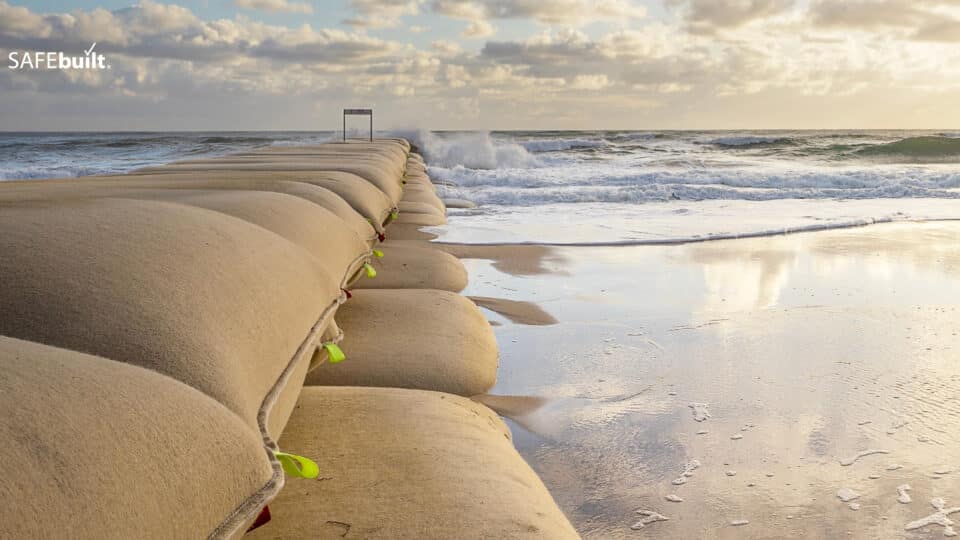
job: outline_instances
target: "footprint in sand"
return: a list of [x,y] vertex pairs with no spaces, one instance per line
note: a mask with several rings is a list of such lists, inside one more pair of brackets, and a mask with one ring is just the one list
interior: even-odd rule
[[843,503],[848,503],[860,497],[860,494],[852,489],[848,488],[842,488],[837,491],[836,495]]
[[670,519],[669,517],[663,515],[653,511],[643,510],[638,510],[635,512],[643,517],[631,526],[631,530],[639,530],[655,522],[666,521]]
[[898,497],[897,496],[897,501],[902,504],[908,504],[912,502],[912,499],[908,492],[911,491],[911,486],[908,484],[902,484],[896,488]]
[[686,483],[688,478],[693,476],[695,470],[699,468],[701,464],[698,460],[694,459],[689,462],[686,466],[684,471],[681,476],[671,482],[674,485],[681,485]]
[[708,409],[708,405],[705,403],[690,403],[689,406],[692,410],[693,417],[696,422],[702,422],[712,417]]
[[676,503],[682,502],[685,500],[684,499],[675,494],[670,494],[666,496],[665,495],[665,500]]

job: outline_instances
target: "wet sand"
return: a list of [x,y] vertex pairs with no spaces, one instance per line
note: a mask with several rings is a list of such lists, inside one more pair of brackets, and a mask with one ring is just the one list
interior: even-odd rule
[[549,325],[556,324],[558,321],[552,316],[535,303],[529,302],[487,297],[475,296],[471,296],[470,299],[479,306],[495,312],[505,317],[514,323],[528,325]]
[[[495,267],[496,253],[465,261],[471,274],[467,294],[536,303],[559,322],[549,326],[518,324],[505,317],[495,329],[501,351],[499,382],[492,393],[516,397],[484,399],[512,421],[516,444],[585,538],[942,538],[960,495],[960,223],[914,223],[686,245],[607,248],[558,248],[551,253],[551,271],[535,278]],[[670,519],[649,521],[656,514]]]

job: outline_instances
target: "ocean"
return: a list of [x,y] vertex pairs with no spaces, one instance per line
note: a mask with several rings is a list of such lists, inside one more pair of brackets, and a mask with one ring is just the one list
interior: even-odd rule
[[[472,200],[478,208],[451,211],[451,226],[444,240],[480,243],[621,244],[655,244],[762,235],[891,221],[960,218],[960,136],[960,132],[940,131],[626,131],[434,132],[409,130],[382,133],[408,137],[421,149],[443,196]],[[0,179],[13,179],[113,174],[181,159],[208,157],[270,145],[318,143],[338,138],[335,132],[168,132],[156,133],[0,133]]]

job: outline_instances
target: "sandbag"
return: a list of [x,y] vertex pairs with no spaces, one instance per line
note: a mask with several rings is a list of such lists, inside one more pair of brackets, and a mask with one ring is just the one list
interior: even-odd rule
[[466,269],[461,261],[452,255],[421,242],[387,241],[379,247],[384,254],[384,258],[374,258],[371,263],[378,274],[376,279],[361,279],[353,287],[361,289],[435,289],[458,292],[467,287],[468,277]]
[[136,170],[136,174],[151,174],[188,173],[210,171],[256,172],[305,172],[338,171],[356,174],[371,183],[387,196],[392,204],[396,204],[402,196],[401,173],[396,172],[393,167],[387,167],[384,161],[356,160],[341,156],[331,156],[297,160],[281,159],[269,160],[265,159],[233,160],[210,160],[177,162],[157,167],[152,167]]
[[[296,180],[297,173],[269,173],[235,174],[214,171],[208,173],[97,176],[76,178],[20,181],[8,181],[0,184],[0,201],[29,200],[56,198],[104,197],[110,195],[110,191],[123,188],[199,189],[213,189],[267,191],[291,195],[305,199],[334,213],[358,235],[368,242],[374,242],[383,230],[382,225],[376,228],[374,221],[363,215],[335,190],[330,190],[323,184]],[[382,223],[392,208],[385,195],[363,179],[354,176],[356,182],[348,188],[339,191],[357,195],[350,200],[370,200],[371,191],[381,198],[371,203],[371,215]]]
[[399,201],[402,193],[402,178],[406,169],[409,146],[404,140],[379,140],[371,142],[328,143],[310,146],[276,146],[214,158],[181,161],[161,166],[141,169],[137,172],[143,174],[210,171],[285,172],[340,171],[358,175],[374,185],[386,195],[394,206]]
[[153,371],[89,355],[0,336],[0,438],[4,443],[0,448],[0,538],[216,538],[239,537],[284,483],[278,464],[272,463],[258,434],[224,406],[195,389]]
[[408,224],[400,224],[393,222],[388,228],[386,232],[385,237],[388,242],[392,240],[429,241],[439,238],[439,234],[422,230],[422,225]]
[[221,402],[269,441],[275,438],[282,430],[308,367],[326,359],[326,349],[317,346],[336,337],[331,314],[344,298],[337,281],[315,256],[273,232],[223,213],[169,202],[109,198],[0,204],[0,334],[137,364],[180,380]]
[[424,226],[435,226],[442,225],[447,223],[446,217],[441,215],[413,213],[408,212],[406,213],[401,212],[397,220],[394,221],[399,224],[408,224]]
[[437,194],[432,190],[409,188],[405,190],[401,203],[405,202],[426,203],[445,213],[446,206]]
[[342,347],[349,361],[333,365],[326,365],[309,373],[305,385],[318,385],[398,387],[440,391],[468,396],[483,393],[495,384],[498,359],[497,345],[492,331],[483,313],[465,297],[446,291],[423,289],[400,290],[354,290],[352,298],[337,311],[337,322],[344,332]]
[[384,154],[406,159],[410,149],[409,143],[402,139],[382,139],[378,138],[372,142],[352,140],[347,142],[331,141],[325,143],[308,145],[281,145],[264,147],[239,153],[234,155],[314,155],[329,153],[334,153],[339,155],[348,154]]
[[318,258],[329,274],[335,277],[339,288],[349,287],[360,278],[364,265],[370,261],[370,251],[367,244],[337,216],[323,208],[297,197],[279,193],[255,191],[199,190],[185,189],[169,190],[130,190],[127,197],[168,200],[221,212],[258,225],[277,234],[303,248]]
[[441,217],[445,216],[445,211],[427,202],[420,202],[408,200],[401,200],[398,206],[398,208],[401,213],[405,212],[417,214],[427,214]]
[[305,388],[281,443],[319,457],[323,483],[291,479],[270,506],[273,520],[248,534],[249,539],[336,539],[343,538],[382,539],[575,539],[579,537],[539,479],[514,449],[509,430],[493,411],[473,401],[443,393],[379,388],[330,387]]

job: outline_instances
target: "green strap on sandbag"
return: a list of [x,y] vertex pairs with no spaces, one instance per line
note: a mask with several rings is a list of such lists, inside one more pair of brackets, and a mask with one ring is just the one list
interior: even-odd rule
[[378,258],[383,258],[384,256],[384,252],[378,249],[373,249],[372,252],[373,255]]
[[284,472],[290,476],[309,479],[315,479],[319,474],[319,467],[315,462],[305,457],[274,450],[274,455],[279,461]]
[[334,342],[322,343],[323,348],[327,351],[329,359],[328,358],[329,363],[333,364],[341,362],[346,359],[345,355],[341,348]]
[[366,274],[368,278],[375,278],[377,274],[376,270],[374,268],[371,264],[367,263],[364,264],[364,269],[366,270]]
[[399,212],[397,211],[392,211],[390,217],[391,215],[391,220],[395,220],[398,219],[399,215]]

